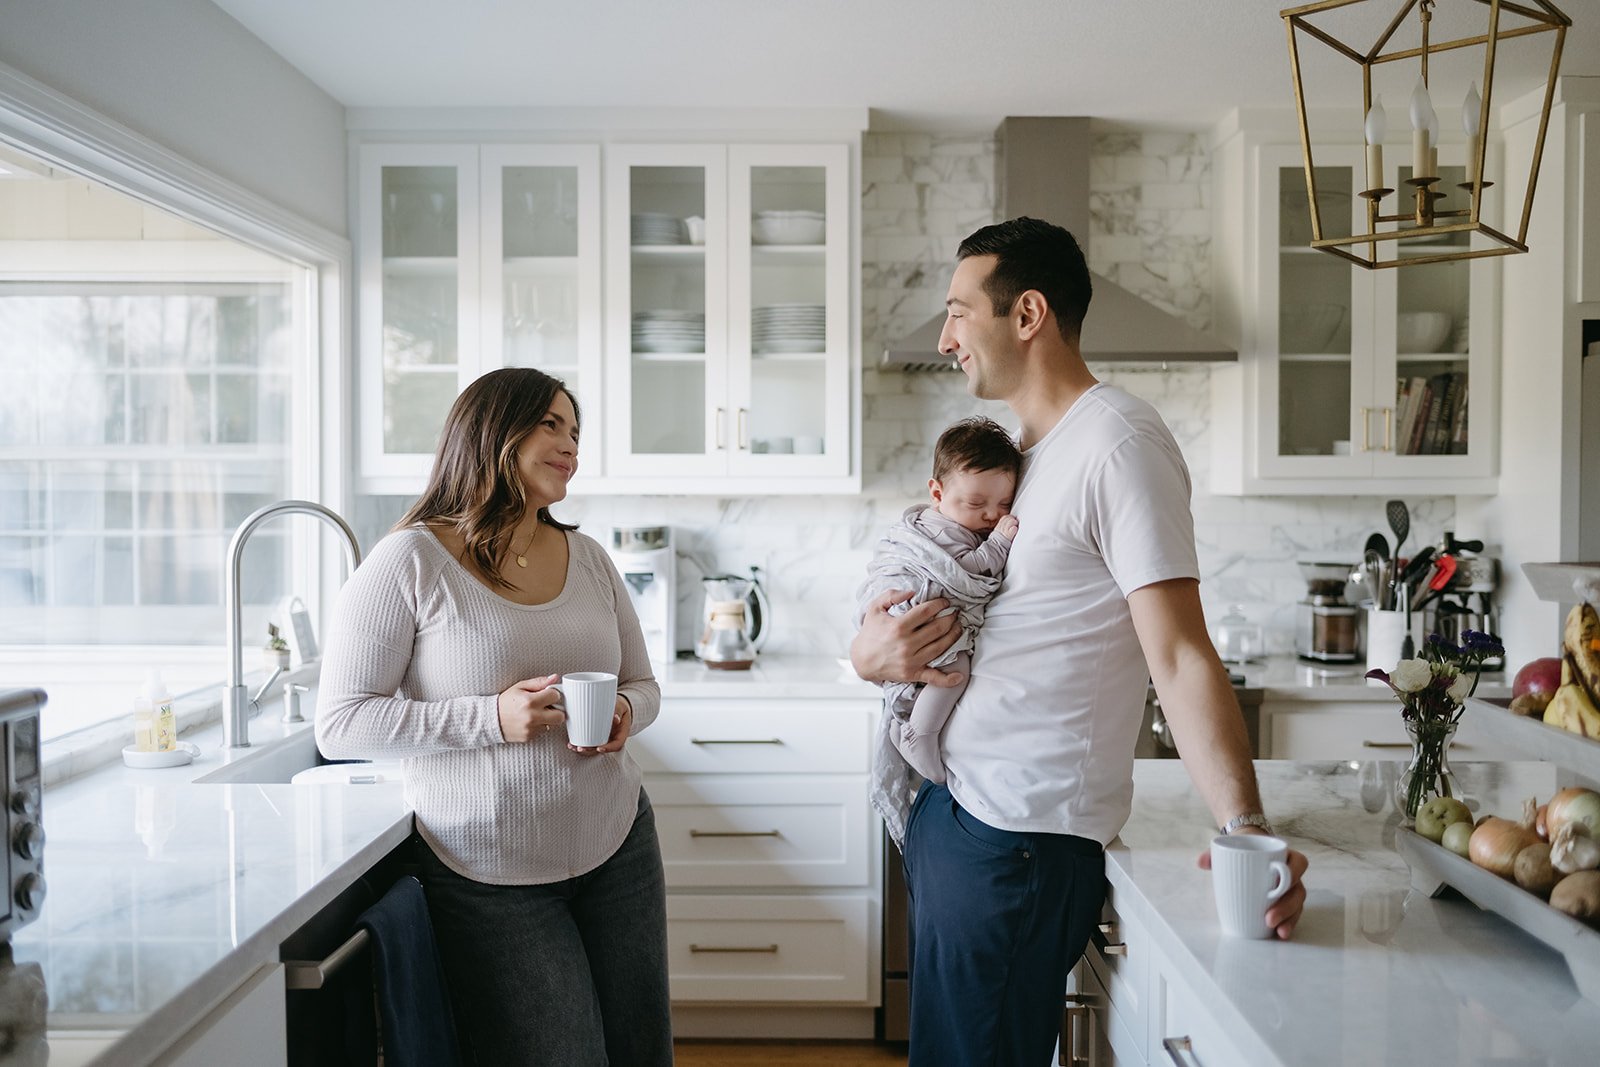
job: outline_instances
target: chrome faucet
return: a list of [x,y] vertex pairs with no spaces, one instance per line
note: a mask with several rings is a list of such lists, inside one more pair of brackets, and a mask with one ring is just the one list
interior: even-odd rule
[[265,521],[280,514],[304,514],[319,518],[343,536],[346,557],[352,573],[360,563],[361,551],[357,538],[347,523],[328,507],[311,501],[288,499],[265,505],[249,515],[234,532],[227,549],[227,584],[225,588],[229,663],[229,672],[223,711],[223,746],[229,748],[249,747],[249,719],[252,706],[259,700],[260,693],[253,700],[243,680],[241,581],[241,563],[244,546],[255,529]]

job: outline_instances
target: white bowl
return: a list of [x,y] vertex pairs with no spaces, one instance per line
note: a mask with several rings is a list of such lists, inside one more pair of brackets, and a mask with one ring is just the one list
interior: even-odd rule
[[1282,352],[1294,354],[1319,354],[1333,351],[1332,345],[1348,318],[1348,308],[1341,304],[1323,303],[1286,305],[1281,310],[1279,347]]
[[754,244],[768,245],[773,244],[791,244],[802,245],[823,243],[826,223],[823,219],[800,216],[781,216],[765,213],[752,219],[752,240]]
[[1400,352],[1411,353],[1434,353],[1442,351],[1453,327],[1453,316],[1442,312],[1420,311],[1416,312],[1402,312],[1397,315],[1397,347]]

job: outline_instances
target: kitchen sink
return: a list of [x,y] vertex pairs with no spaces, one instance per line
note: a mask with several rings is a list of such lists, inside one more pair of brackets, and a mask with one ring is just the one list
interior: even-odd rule
[[[401,780],[400,761],[340,761],[330,764],[318,752],[313,731],[307,726],[283,737],[256,744],[224,765],[194,779],[195,784],[290,783],[299,773],[325,765],[330,771],[313,779],[318,784],[376,784],[395,783]],[[348,769],[348,776],[339,772]]]

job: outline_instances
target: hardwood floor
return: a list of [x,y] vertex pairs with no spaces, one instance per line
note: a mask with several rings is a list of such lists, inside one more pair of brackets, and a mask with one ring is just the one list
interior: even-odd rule
[[864,1042],[808,1041],[734,1041],[681,1039],[675,1042],[675,1067],[886,1067],[907,1063],[903,1047]]

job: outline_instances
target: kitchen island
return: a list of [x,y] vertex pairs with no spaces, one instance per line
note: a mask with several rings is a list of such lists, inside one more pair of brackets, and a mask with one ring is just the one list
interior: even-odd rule
[[[1591,1065],[1600,1060],[1600,1005],[1581,999],[1560,956],[1530,937],[1451,892],[1433,900],[1411,890],[1408,869],[1393,847],[1398,815],[1380,777],[1364,764],[1258,761],[1264,804],[1277,829],[1310,858],[1307,906],[1291,943],[1221,939],[1208,874],[1195,866],[1214,832],[1212,819],[1178,763],[1141,760],[1135,775],[1134,815],[1108,851],[1107,870],[1113,904],[1123,924],[1128,955],[1110,957],[1120,978],[1111,983],[1110,1000],[1129,1039],[1150,1065],[1170,1063],[1163,1039],[1193,1037],[1190,1063],[1306,1066],[1346,1064]],[[1550,797],[1558,771],[1547,763],[1458,763],[1456,770],[1474,811],[1513,815],[1527,796]],[[1214,1036],[1211,1055],[1174,1006],[1192,996]]]

